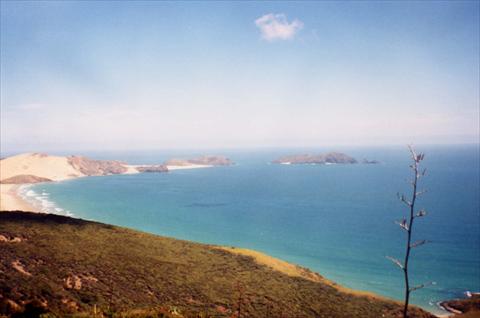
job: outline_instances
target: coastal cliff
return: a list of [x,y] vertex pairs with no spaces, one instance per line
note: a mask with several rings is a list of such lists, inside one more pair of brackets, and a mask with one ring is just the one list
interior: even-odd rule
[[90,159],[86,157],[80,156],[69,156],[67,158],[68,162],[72,167],[80,172],[86,176],[97,176],[113,174],[122,174],[128,171],[127,163],[118,161],[110,160],[96,160]]
[[[214,246],[167,238],[109,225],[56,215],[21,212],[0,212],[0,246],[2,253],[0,260],[0,315],[17,316],[46,313],[56,316],[91,317],[113,316],[124,317],[304,317],[362,317],[367,318],[398,317],[401,311],[401,304],[378,296],[343,289],[307,269],[278,260],[261,253],[239,249]],[[413,306],[411,317],[433,318],[434,316]]]

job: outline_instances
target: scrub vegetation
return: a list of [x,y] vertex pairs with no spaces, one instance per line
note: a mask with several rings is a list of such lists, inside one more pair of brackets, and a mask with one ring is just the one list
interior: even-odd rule
[[[0,315],[15,317],[191,317],[396,317],[402,316],[402,304],[370,295],[363,296],[343,291],[331,285],[302,277],[288,275],[256,262],[255,258],[212,246],[153,235],[109,225],[56,215],[19,212],[0,212]],[[413,317],[434,317],[428,313],[414,307],[409,314]]]

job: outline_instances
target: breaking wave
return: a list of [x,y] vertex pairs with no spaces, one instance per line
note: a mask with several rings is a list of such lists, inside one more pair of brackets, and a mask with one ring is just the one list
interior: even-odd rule
[[50,194],[48,192],[42,191],[40,193],[35,191],[36,190],[31,189],[31,185],[23,185],[18,188],[18,193],[21,198],[26,201],[35,208],[42,212],[62,215],[69,216],[73,216],[73,213],[60,207],[53,201],[49,197]]

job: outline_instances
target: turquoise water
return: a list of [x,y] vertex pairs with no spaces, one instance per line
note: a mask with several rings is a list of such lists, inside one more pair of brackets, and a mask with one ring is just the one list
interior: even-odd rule
[[[236,162],[235,166],[173,171],[162,174],[142,174],[84,178],[32,187],[31,198],[37,197],[59,213],[72,213],[77,217],[124,226],[162,235],[195,241],[255,249],[294,263],[306,266],[335,281],[352,288],[371,291],[400,300],[403,295],[403,280],[401,271],[384,257],[389,255],[401,258],[404,252],[405,235],[393,221],[402,218],[406,210],[396,198],[396,192],[410,193],[406,179],[411,177],[408,151],[402,147],[369,148],[337,149],[358,158],[378,159],[383,163],[376,165],[339,165],[317,166],[272,165],[267,163],[281,155],[307,152],[321,152],[328,149],[291,150],[213,151],[208,153],[226,154]],[[462,296],[465,291],[480,291],[480,178],[478,146],[424,147],[420,150],[426,152],[425,166],[429,170],[420,187],[429,189],[427,194],[419,199],[418,208],[425,208],[430,212],[427,217],[416,221],[414,235],[416,239],[429,239],[432,243],[414,250],[410,266],[414,284],[433,281],[437,284],[415,292],[412,297],[412,302],[434,312],[439,312],[436,302]],[[173,152],[87,153],[92,157],[100,159],[119,159],[134,163],[158,163],[168,158],[199,155],[194,152]]]

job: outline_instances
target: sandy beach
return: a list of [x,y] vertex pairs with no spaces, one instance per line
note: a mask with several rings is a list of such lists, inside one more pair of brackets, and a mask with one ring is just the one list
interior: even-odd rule
[[18,194],[18,190],[21,185],[19,184],[0,184],[0,211],[11,211],[16,210],[36,212],[40,212],[40,211],[21,198]]

